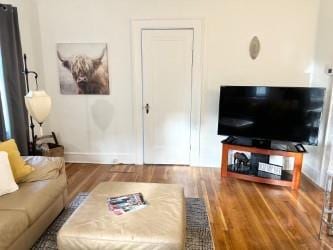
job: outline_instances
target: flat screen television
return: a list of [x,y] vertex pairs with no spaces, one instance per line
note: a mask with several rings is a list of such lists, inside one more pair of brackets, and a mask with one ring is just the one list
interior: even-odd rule
[[218,134],[237,137],[245,137],[253,139],[273,140],[289,142],[295,142],[310,145],[317,145],[320,122],[324,104],[325,88],[289,87],[274,87],[252,86],[221,86],[220,91],[218,128]]

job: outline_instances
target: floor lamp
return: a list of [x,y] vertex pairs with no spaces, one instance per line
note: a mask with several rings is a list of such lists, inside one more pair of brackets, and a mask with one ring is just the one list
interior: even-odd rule
[[[27,58],[25,53],[24,55],[24,71],[26,82],[27,93],[25,97],[25,104],[27,109],[30,116],[30,125],[32,140],[32,142],[29,142],[29,150],[32,155],[35,153],[35,134],[34,130],[35,124],[34,126],[33,119],[39,124],[40,128],[39,136],[43,136],[42,125],[44,121],[45,121],[49,114],[51,109],[52,103],[50,96],[44,91],[39,89],[38,83],[37,78],[38,80],[38,74],[34,71],[28,70],[27,63]],[[29,90],[29,77],[30,73],[34,75],[36,86],[36,90]]]

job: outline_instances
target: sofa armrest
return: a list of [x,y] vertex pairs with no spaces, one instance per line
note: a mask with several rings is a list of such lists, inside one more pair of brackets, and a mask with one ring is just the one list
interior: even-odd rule
[[34,156],[26,156],[28,157],[24,157],[24,159],[27,163],[35,168],[35,171],[34,171],[25,177],[21,182],[30,182],[57,178],[59,175],[65,173],[65,165],[64,158],[62,157],[54,157]]

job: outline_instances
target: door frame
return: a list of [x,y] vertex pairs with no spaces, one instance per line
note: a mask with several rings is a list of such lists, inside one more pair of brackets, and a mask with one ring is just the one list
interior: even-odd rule
[[143,152],[144,148],[143,141],[144,136],[143,131],[143,112],[144,108],[143,101],[143,89],[142,58],[142,30],[147,30],[178,29],[193,29],[193,54],[192,77],[191,113],[191,120],[190,131],[191,135],[190,144],[190,166],[199,166],[200,154],[200,137],[201,115],[201,107],[202,97],[201,93],[202,89],[202,69],[203,65],[202,61],[203,41],[203,21],[200,19],[167,19],[163,20],[145,19],[134,19],[131,21],[132,58],[133,96],[133,128],[135,140],[134,146],[135,164],[142,165],[144,160],[143,157]]

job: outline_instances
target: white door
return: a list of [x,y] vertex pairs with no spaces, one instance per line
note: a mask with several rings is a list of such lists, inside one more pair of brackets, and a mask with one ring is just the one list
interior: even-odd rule
[[144,163],[149,164],[175,164],[190,165],[191,119],[191,93],[192,71],[193,29],[177,29],[175,30],[142,30],[142,53],[143,87],[143,123],[144,131]]

